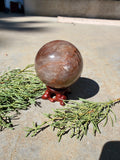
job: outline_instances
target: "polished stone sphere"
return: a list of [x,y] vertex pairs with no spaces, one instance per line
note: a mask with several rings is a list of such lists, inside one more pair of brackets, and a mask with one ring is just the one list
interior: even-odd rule
[[80,76],[82,71],[83,65],[83,63],[81,55],[77,48],[72,44],[66,41],[62,40],[54,40],[56,41],[52,41],[44,45],[38,52],[35,59],[35,69],[37,74],[41,81],[42,81],[48,86],[52,88],[60,89],[62,88],[66,88],[73,84]]

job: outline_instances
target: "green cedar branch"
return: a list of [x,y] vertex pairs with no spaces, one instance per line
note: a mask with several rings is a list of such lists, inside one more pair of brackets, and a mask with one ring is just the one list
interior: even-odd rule
[[[106,125],[108,121],[108,117],[110,112],[112,113],[115,120],[116,122],[116,116],[112,110],[111,107],[118,103],[120,103],[120,99],[114,100],[113,101],[111,100],[107,102],[93,102],[83,99],[78,99],[82,102],[78,102],[73,100],[69,100],[66,102],[65,103],[65,107],[64,107],[61,109],[56,109],[53,114],[45,114],[45,115],[48,119],[49,120],[44,122],[40,125],[36,124],[38,123],[33,123],[33,127],[31,128],[28,127],[26,128],[27,136],[31,134],[31,136],[34,136],[45,129],[46,127],[50,126],[54,129],[57,129],[57,135],[60,141],[63,135],[69,132],[71,132],[71,138],[75,136],[76,136],[76,138],[81,140],[84,135],[88,135],[87,134],[89,127],[89,126],[91,123],[93,127],[93,131],[94,135],[98,132],[100,133],[99,125],[101,121],[105,120],[104,126]],[[110,118],[113,126],[113,119],[111,115],[110,116]]]
[[5,128],[13,128],[13,125],[11,121],[13,119],[14,115],[12,114],[14,110],[17,113],[15,114],[19,114],[19,110],[24,110],[28,109],[31,104],[35,104],[35,102],[36,98],[41,96],[44,92],[46,88],[45,84],[39,80],[34,71],[34,64],[30,64],[32,65],[29,65],[23,69],[14,69],[12,70],[7,72],[0,76],[0,129],[2,130]]

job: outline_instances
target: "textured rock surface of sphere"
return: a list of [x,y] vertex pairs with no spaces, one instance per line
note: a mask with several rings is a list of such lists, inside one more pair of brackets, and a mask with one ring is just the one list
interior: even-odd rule
[[54,88],[64,88],[68,87],[74,83],[79,77],[81,75],[83,64],[82,58],[80,53],[76,47],[72,44],[66,41],[60,40],[54,40],[56,41],[52,41],[44,45],[38,52],[35,59],[35,69],[38,76],[47,86]]

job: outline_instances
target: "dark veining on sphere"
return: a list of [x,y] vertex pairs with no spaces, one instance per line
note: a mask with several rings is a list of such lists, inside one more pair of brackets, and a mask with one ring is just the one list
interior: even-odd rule
[[83,66],[83,63],[82,58],[79,51],[78,50],[74,45],[66,41],[61,40],[57,40],[48,43],[43,46],[38,52],[35,59],[35,67],[38,77],[48,86],[55,88],[65,88],[69,86],[75,82],[79,77],[81,74]]

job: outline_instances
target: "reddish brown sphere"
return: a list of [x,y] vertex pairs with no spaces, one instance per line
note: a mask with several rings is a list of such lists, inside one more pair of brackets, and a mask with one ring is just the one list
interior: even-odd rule
[[37,74],[41,81],[42,81],[48,86],[54,88],[66,88],[73,84],[80,76],[82,71],[83,65],[83,63],[81,55],[77,48],[72,44],[66,41],[60,40],[54,40],[56,41],[52,41],[44,45],[38,52],[35,59],[35,69]]

